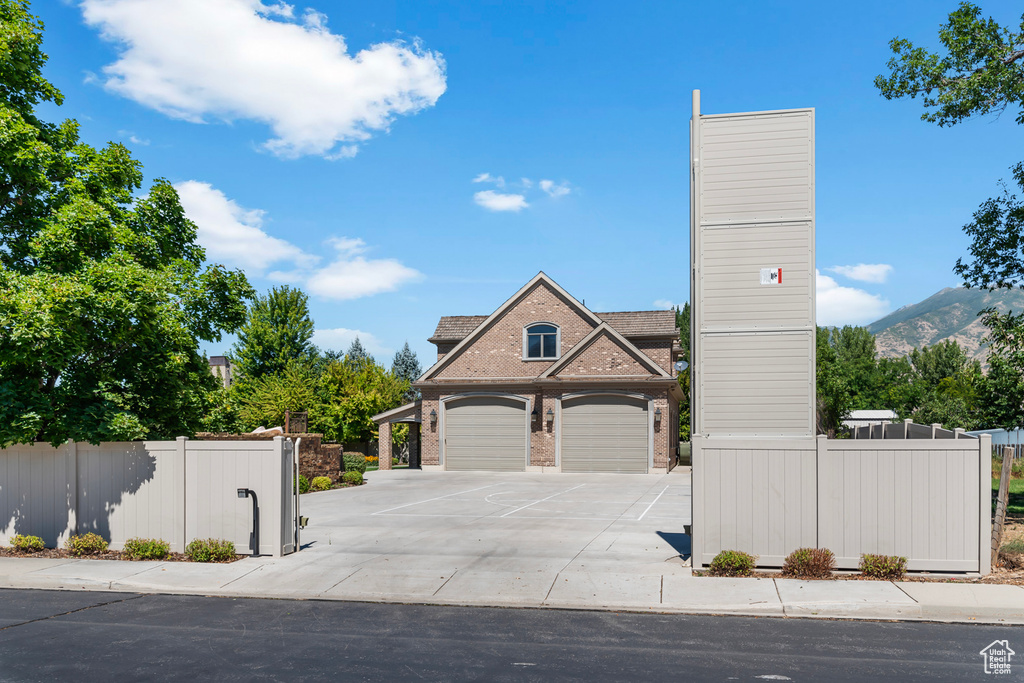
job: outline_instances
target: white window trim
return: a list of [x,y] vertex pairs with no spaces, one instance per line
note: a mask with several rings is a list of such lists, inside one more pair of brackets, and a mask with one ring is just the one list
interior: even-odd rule
[[[547,321],[534,321],[523,326],[522,335],[522,347],[521,345],[522,360],[526,362],[543,361],[551,361],[558,360],[561,356],[561,326],[555,323]],[[555,328],[556,342],[556,356],[529,357],[528,354],[528,331],[531,327],[542,324],[551,326]]]

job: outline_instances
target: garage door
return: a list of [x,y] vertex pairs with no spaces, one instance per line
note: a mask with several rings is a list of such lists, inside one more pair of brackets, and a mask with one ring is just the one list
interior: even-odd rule
[[648,469],[648,413],[646,400],[614,396],[594,396],[565,400],[562,405],[561,434],[561,468],[563,472],[609,472],[646,473]]
[[472,397],[445,403],[445,470],[525,471],[528,427],[526,404],[520,401],[498,397]]

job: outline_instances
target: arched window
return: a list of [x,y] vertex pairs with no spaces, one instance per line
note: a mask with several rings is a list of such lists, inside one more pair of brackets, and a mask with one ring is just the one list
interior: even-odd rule
[[524,331],[524,359],[555,359],[559,357],[559,330],[557,326],[546,323],[536,323],[526,327]]

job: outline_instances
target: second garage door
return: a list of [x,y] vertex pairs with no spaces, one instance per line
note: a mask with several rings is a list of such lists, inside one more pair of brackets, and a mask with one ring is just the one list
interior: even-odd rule
[[480,396],[448,401],[445,405],[445,470],[525,471],[528,427],[526,404],[520,401],[499,397]]
[[605,472],[646,473],[648,469],[648,440],[649,436],[648,405],[647,400],[618,396],[602,395],[563,400],[561,415],[561,468],[563,472]]

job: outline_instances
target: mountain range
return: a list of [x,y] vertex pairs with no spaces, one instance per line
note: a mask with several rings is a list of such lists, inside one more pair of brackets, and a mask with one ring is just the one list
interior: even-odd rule
[[958,287],[944,289],[918,303],[905,306],[868,325],[867,329],[876,336],[876,346],[879,357],[897,357],[905,355],[913,349],[951,339],[967,350],[970,357],[986,362],[987,348],[982,341],[987,331],[978,314],[983,309],[994,307],[1001,312],[1024,310],[1024,289],[988,291]]

